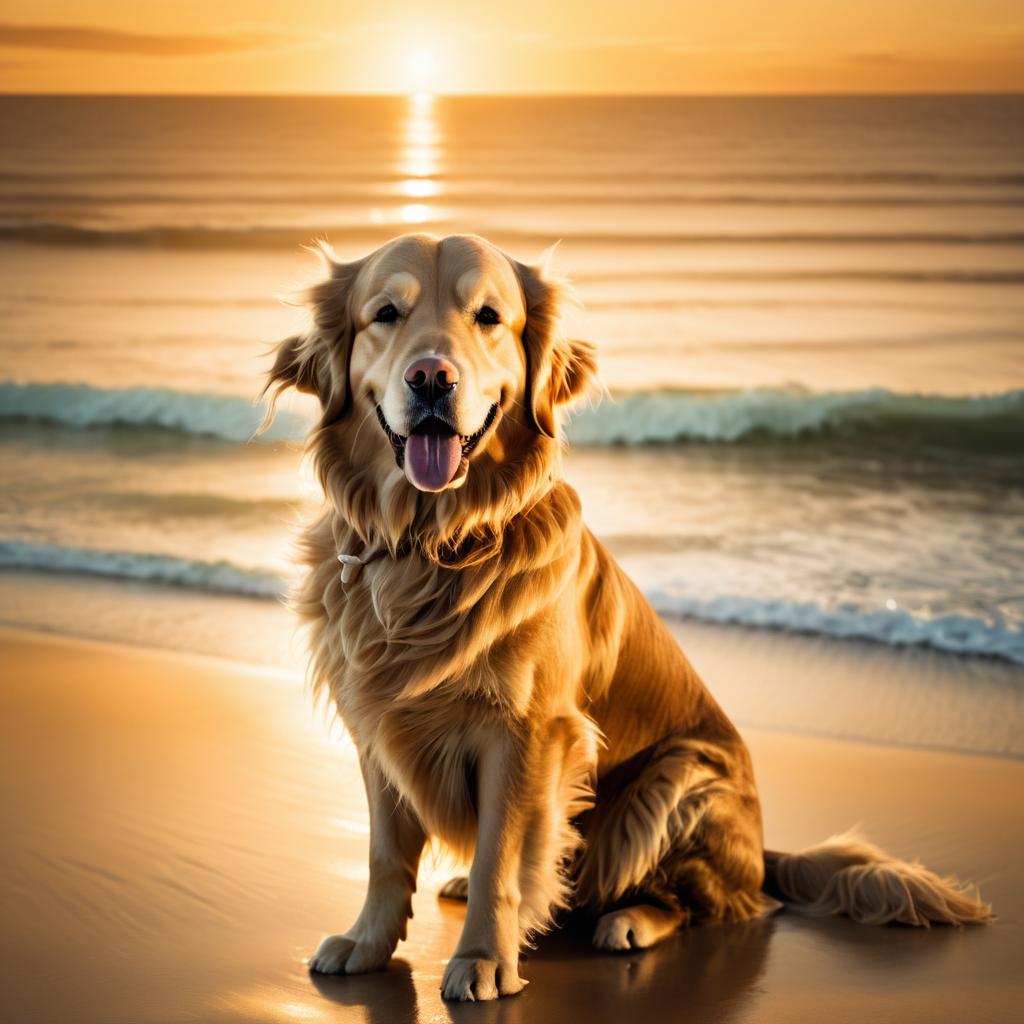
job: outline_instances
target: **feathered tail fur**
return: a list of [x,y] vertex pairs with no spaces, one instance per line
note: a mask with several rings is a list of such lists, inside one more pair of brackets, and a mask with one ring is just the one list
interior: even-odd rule
[[814,916],[843,914],[860,923],[879,925],[892,922],[928,928],[932,923],[958,925],[989,923],[993,918],[991,906],[981,901],[977,889],[952,877],[943,878],[917,862],[910,863],[896,859],[850,832],[835,836],[817,846],[792,854],[765,851],[765,890],[803,913]]

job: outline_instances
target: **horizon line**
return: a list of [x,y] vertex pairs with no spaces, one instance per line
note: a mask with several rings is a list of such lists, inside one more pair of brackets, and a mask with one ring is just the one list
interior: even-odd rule
[[366,99],[410,99],[423,94],[435,99],[515,99],[538,98],[594,99],[690,99],[875,98],[938,97],[999,97],[1024,96],[1024,89],[996,90],[974,90],[830,91],[814,92],[798,91],[756,92],[646,92],[547,91],[537,90],[526,91],[446,92],[426,90],[391,92],[350,91],[312,92],[293,91],[193,92],[9,91],[0,89],[0,98],[184,99],[330,99],[337,98]]

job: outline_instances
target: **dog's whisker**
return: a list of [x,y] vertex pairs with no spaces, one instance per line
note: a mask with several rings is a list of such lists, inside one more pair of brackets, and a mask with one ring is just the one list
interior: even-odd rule
[[353,440],[353,445],[358,444],[363,428],[371,419],[373,415],[372,411],[367,411],[357,426]]

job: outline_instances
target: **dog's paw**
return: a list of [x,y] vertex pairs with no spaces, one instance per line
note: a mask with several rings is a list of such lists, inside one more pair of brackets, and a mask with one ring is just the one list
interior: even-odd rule
[[485,1001],[519,993],[529,983],[518,976],[518,965],[516,961],[456,957],[448,962],[441,987],[442,997],[447,1000],[464,1001]]
[[469,882],[467,876],[457,876],[450,879],[443,885],[439,891],[439,897],[447,899],[465,901],[468,899]]
[[385,966],[394,951],[394,943],[357,939],[347,935],[333,935],[325,938],[319,945],[309,962],[310,969],[315,972],[329,974],[359,974],[379,969]]
[[593,937],[593,945],[599,949],[618,951],[647,948],[657,942],[661,936],[651,925],[640,908],[628,907],[604,915],[598,920]]

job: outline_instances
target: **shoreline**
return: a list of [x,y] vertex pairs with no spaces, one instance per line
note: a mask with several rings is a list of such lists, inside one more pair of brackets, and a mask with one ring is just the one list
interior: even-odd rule
[[[0,722],[1,791],[9,829],[0,887],[7,918],[0,937],[1,1000],[10,1019],[59,1020],[73,1007],[83,1024],[161,1024],[173,1021],[463,1021],[469,1009],[442,1004],[436,988],[461,926],[463,907],[436,899],[446,869],[423,863],[409,935],[387,972],[356,978],[312,977],[303,963],[323,933],[346,928],[359,909],[366,877],[367,815],[354,750],[311,706],[298,673],[230,664],[220,659],[2,630],[0,635],[5,671]],[[782,1021],[898,1019],[908,1021],[1010,1020],[1024,992],[1014,968],[1023,950],[1024,880],[1016,864],[1024,830],[1015,795],[1024,781],[1024,764],[1009,759],[923,751],[744,729],[757,769],[769,847],[794,850],[861,822],[866,835],[893,853],[978,882],[1000,918],[992,927],[971,930],[870,928],[839,919],[811,921],[789,912],[747,925],[690,930],[645,954],[603,956],[589,949],[586,922],[574,921],[541,941],[522,967],[531,988],[496,1011],[512,1020],[556,1021],[570,1004],[600,1023],[685,1005],[696,1019]]]
[[[877,642],[662,617],[726,713],[742,727],[790,732],[913,749],[937,750],[1014,758],[1024,758],[1024,667],[995,659],[960,655],[917,647],[894,647]],[[209,655],[232,665],[272,666],[301,678],[307,664],[295,620],[287,609],[275,601],[200,592],[152,583],[50,573],[3,571],[0,580],[0,629],[37,631],[44,636],[123,643],[175,653]],[[55,625],[54,607],[63,621]]]

